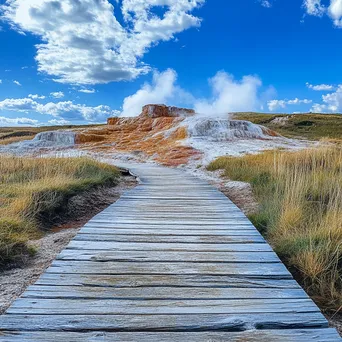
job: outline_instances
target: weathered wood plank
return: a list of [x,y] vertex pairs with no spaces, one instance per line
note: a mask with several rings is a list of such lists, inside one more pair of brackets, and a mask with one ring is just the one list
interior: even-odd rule
[[121,342],[138,342],[142,341],[149,342],[182,342],[186,341],[197,342],[211,341],[212,342],[271,342],[269,341],[304,342],[310,341],[319,342],[336,342],[342,340],[334,329],[302,329],[300,330],[256,330],[237,332],[188,332],[184,333],[170,332],[157,333],[149,332],[115,332],[117,333],[109,332],[55,332],[52,334],[48,332],[6,332],[1,338],[9,338],[14,342],[53,342],[57,341],[82,342],[110,342],[114,341]]
[[241,218],[245,218],[244,214],[238,213],[232,213],[228,215],[227,214],[219,215],[215,215],[211,213],[208,214],[204,212],[192,213],[188,213],[190,212],[184,213],[176,212],[160,213],[156,211],[149,213],[143,210],[139,212],[122,213],[116,212],[118,213],[101,213],[94,217],[94,219],[110,219],[114,217],[117,218],[127,218],[129,219],[134,218],[155,219],[175,219],[173,218],[188,220],[192,220],[194,219],[199,221],[214,220],[220,220]]
[[240,223],[246,223],[246,218],[236,219],[235,218],[229,219],[205,219],[196,221],[195,219],[191,219],[186,220],[181,219],[163,220],[164,219],[156,220],[140,217],[134,218],[117,218],[113,217],[112,219],[108,218],[94,218],[92,221],[93,224],[102,223],[114,224],[112,223],[121,224],[137,224],[139,225],[145,223],[145,224],[166,225],[176,225],[180,224],[184,226],[189,225],[195,225],[199,226],[208,225],[217,225],[215,226],[223,225],[227,226],[227,224],[234,225]]
[[175,225],[170,225],[163,223],[158,224],[154,223],[118,223],[109,222],[101,223],[96,223],[91,220],[83,228],[98,228],[133,229],[153,229],[158,230],[167,229],[165,230],[175,229],[187,231],[196,230],[202,230],[210,232],[213,230],[228,230],[232,231],[236,230],[238,231],[251,230],[256,232],[256,228],[250,224],[252,223],[246,222],[234,223],[234,225],[227,224],[219,225],[203,225],[199,224],[185,225],[181,224]]
[[147,251],[108,251],[78,250],[66,249],[60,253],[56,260],[72,260],[95,261],[114,261],[135,262],[139,261],[144,262],[158,262],[162,261],[167,262],[223,262],[266,263],[280,263],[279,258],[272,252],[259,252],[255,253],[251,252],[241,252],[237,253],[231,252],[208,252],[204,253],[200,252],[187,252]]
[[265,241],[260,235],[252,236],[223,236],[207,235],[191,236],[160,235],[156,235],[152,234],[148,235],[139,235],[131,234],[127,235],[105,234],[78,234],[74,239],[74,241],[100,241],[121,242],[144,243],[166,243],[170,244],[175,243],[200,244],[200,243],[211,244],[228,244],[232,243],[235,244],[237,243],[242,244],[261,243],[265,243]]
[[7,311],[8,314],[26,314],[67,315],[71,314],[76,315],[97,315],[101,314],[124,315],[142,314],[159,315],[163,314],[168,315],[175,315],[214,314],[237,314],[280,313],[291,313],[294,315],[304,313],[310,313],[319,312],[317,306],[313,303],[311,299],[262,299],[236,300],[223,300],[225,299],[213,300],[152,300],[148,299],[142,300],[106,299],[101,300],[83,299],[72,300],[64,299],[40,299],[18,298]]
[[292,329],[315,328],[328,328],[328,324],[322,314],[318,312],[302,313],[298,315],[291,313],[259,313],[257,314],[217,314],[179,315],[124,315],[93,315],[89,314],[85,315],[34,315],[30,314],[20,315],[5,315],[0,317],[0,326],[2,330],[13,331],[96,331],[102,330],[109,331],[183,331],[187,332],[194,331],[238,331],[255,328],[260,329]]
[[44,298],[63,299],[67,298],[76,299],[133,299],[137,300],[152,299],[167,299],[171,300],[178,299],[180,300],[189,299],[244,299],[308,299],[307,294],[301,289],[285,289],[235,288],[219,288],[215,289],[211,288],[184,288],[154,287],[132,288],[95,287],[71,286],[50,286],[32,285],[27,289],[22,298]]
[[272,251],[271,247],[266,243],[248,244],[207,244],[203,243],[199,244],[175,243],[170,244],[168,243],[146,243],[104,242],[103,241],[97,242],[89,242],[72,240],[67,248],[70,249],[105,250],[122,251],[153,251],[151,250],[160,251],[191,251],[214,252],[268,252]]
[[169,275],[166,277],[163,275],[110,275],[72,274],[44,273],[35,284],[39,285],[62,286],[86,286],[109,287],[148,287],[152,286],[157,287],[161,286],[163,287],[167,286],[171,288],[180,287],[192,287],[201,288],[205,287],[214,288],[259,288],[274,289],[272,288],[285,289],[298,288],[299,286],[294,279],[275,277],[277,278],[258,276],[246,276],[242,275],[234,276],[191,275]]
[[68,261],[55,260],[50,268],[47,269],[46,273],[95,274],[161,274],[165,275],[172,274],[178,275],[183,274],[224,275],[248,275],[278,277],[291,277],[284,265],[280,263],[261,264],[241,263],[237,264],[225,263],[204,263],[182,262],[173,263],[171,262],[119,262],[106,262]]
[[148,236],[152,235],[177,236],[181,236],[185,237],[192,236],[215,236],[220,238],[226,236],[261,236],[256,230],[243,230],[245,229],[237,230],[230,230],[226,229],[216,230],[200,230],[194,229],[190,231],[182,229],[154,229],[136,228],[130,229],[120,228],[122,229],[114,228],[95,228],[87,226],[88,227],[84,227],[80,230],[78,235],[83,234],[94,234],[105,235],[105,234],[118,236],[119,235],[141,235]]

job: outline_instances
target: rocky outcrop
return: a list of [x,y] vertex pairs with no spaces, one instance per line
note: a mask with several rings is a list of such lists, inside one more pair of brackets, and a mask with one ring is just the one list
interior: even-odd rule
[[141,116],[143,116],[151,118],[170,117],[187,117],[195,115],[195,111],[191,109],[181,108],[163,105],[150,104],[145,106],[144,106],[142,111]]
[[[139,119],[147,119],[168,118],[183,118],[190,117],[195,115],[195,111],[191,109],[182,108],[170,106],[154,104],[145,105],[142,109],[142,113],[136,118],[131,118],[132,121]],[[108,125],[113,126],[118,124],[122,122],[122,120],[128,120],[128,118],[122,118],[114,117],[107,120]]]

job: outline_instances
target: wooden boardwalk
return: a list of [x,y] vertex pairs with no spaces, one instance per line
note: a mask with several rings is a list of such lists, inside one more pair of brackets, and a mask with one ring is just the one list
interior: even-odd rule
[[131,168],[140,178],[140,185],[128,192],[116,203],[89,221],[35,284],[28,289],[0,318],[0,341],[69,341],[171,341],[175,342],[230,341],[240,342],[299,341],[341,341],[335,329],[329,329],[327,322],[316,306],[294,280],[267,243],[239,209],[221,193],[206,183],[181,171],[150,165],[135,165]]

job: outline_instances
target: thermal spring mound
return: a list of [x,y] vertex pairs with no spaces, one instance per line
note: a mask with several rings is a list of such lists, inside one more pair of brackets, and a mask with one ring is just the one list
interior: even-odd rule
[[20,142],[9,144],[10,145],[1,146],[0,152],[7,153],[11,153],[20,155],[37,151],[41,150],[39,149],[69,148],[74,146],[76,142],[76,133],[71,131],[48,131],[39,133],[31,140],[25,140]]
[[90,151],[108,153],[120,157],[143,161],[152,160],[166,165],[177,166],[191,162],[199,164],[206,163],[217,157],[224,155],[238,155],[248,153],[256,153],[266,149],[279,148],[293,148],[294,142],[280,136],[272,130],[252,123],[248,121],[231,120],[228,115],[223,118],[213,116],[207,117],[197,114],[193,110],[154,104],[143,107],[142,112],[139,116],[129,118],[121,117],[109,118],[106,125],[93,128],[78,129],[74,131],[56,131],[39,133],[33,140],[9,145],[5,149],[18,152],[38,150],[42,148],[57,149],[67,148]]
[[240,139],[270,139],[271,137],[278,136],[275,132],[268,129],[268,128],[245,121],[225,119],[219,119],[197,116],[184,120],[183,125],[186,125],[189,137],[208,139],[214,141],[230,141]]
[[[228,116],[224,118],[206,117],[196,114],[193,110],[162,105],[148,105],[143,107],[142,113],[138,117],[128,118],[110,118],[106,129],[101,129],[102,135],[105,131],[107,136],[103,142],[90,144],[86,147],[91,149],[127,153],[131,153],[169,165],[175,166],[188,163],[191,159],[200,163],[201,158],[208,159],[220,155],[245,153],[256,148],[261,151],[264,145],[270,146],[265,142],[275,140],[278,135],[274,132],[266,128],[247,121],[230,120]],[[88,130],[87,135],[96,135],[96,130]]]

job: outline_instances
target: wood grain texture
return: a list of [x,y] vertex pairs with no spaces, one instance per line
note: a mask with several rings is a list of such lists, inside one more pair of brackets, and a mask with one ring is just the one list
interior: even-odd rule
[[285,341],[290,342],[305,342],[309,341],[320,342],[333,342],[340,341],[340,338],[334,329],[319,329],[303,330],[274,330],[235,332],[197,332],[175,333],[160,333],[142,332],[138,333],[126,332],[115,333],[111,332],[98,332],[86,333],[64,332],[58,332],[53,334],[45,332],[36,332],[6,333],[3,338],[9,337],[11,341],[18,342],[26,341],[29,342],[53,342],[58,341],[81,342],[110,342],[114,341],[121,342],[138,342],[142,341],[157,342],[182,342],[186,341],[197,342],[209,341],[214,342],[240,342],[244,341],[255,342]]
[[221,193],[203,181],[179,170],[147,164],[141,165],[130,165],[132,173],[139,175],[140,183],[135,189],[128,191],[115,203],[89,221],[34,285],[30,286],[12,305],[0,319],[0,341],[16,342],[69,341],[137,341],[160,342],[207,341],[262,342],[277,341],[298,342],[311,341],[332,342],[341,340],[334,329],[328,329],[328,323],[317,307],[300,287],[267,243],[239,209]]
[[320,312],[295,314],[287,313],[230,314],[209,314],[187,315],[92,315],[38,315],[27,314],[23,315],[5,315],[1,317],[1,325],[4,330],[11,331],[50,331],[54,332],[59,331],[126,331],[167,331],[171,332],[182,331],[186,332],[201,331],[216,331],[218,330],[231,332],[258,329],[293,329],[316,328],[328,328],[327,322]]
[[57,260],[93,261],[106,262],[110,261],[119,262],[119,261],[126,262],[198,262],[237,263],[280,263],[280,261],[273,252],[242,252],[238,253],[230,252],[208,252],[204,253],[200,252],[190,252],[154,251],[107,251],[79,250],[65,249],[57,258]]

